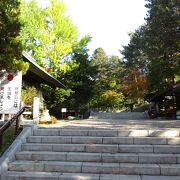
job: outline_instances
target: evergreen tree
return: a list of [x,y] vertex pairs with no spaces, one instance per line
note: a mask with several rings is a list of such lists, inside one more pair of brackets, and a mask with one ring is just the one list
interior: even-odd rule
[[130,43],[126,46],[124,46],[122,53],[124,56],[125,61],[128,68],[135,68],[139,71],[147,76],[148,89],[150,93],[161,91],[167,87],[175,83],[176,76],[180,76],[180,31],[180,9],[179,5],[178,0],[146,0],[147,2],[146,6],[148,9],[148,13],[146,19],[146,23],[138,29],[130,37]]
[[99,48],[94,51],[94,53],[92,57],[92,63],[97,67],[98,71],[95,81],[95,88],[96,92],[95,95],[92,100],[91,103],[92,106],[100,109],[110,111],[118,109],[120,107],[120,103],[124,101],[124,94],[123,96],[121,89],[122,91],[122,75],[124,71],[124,65],[122,61],[116,56],[112,56],[108,57],[105,52],[102,48]]
[[[164,88],[175,83],[175,75],[178,74],[180,75],[180,60],[179,56],[180,48],[180,8],[178,0],[157,0],[159,1],[151,0],[147,0],[146,7],[149,9],[148,14],[146,19],[147,23],[147,27],[145,33],[145,40],[149,43],[144,50],[151,62],[149,65],[149,87],[151,91],[155,91],[164,89]],[[156,78],[159,77],[159,79]]]
[[122,49],[121,53],[123,56],[124,61],[126,66],[126,68],[134,69],[135,68],[142,72],[140,73],[146,74],[148,69],[148,65],[150,62],[148,58],[146,52],[145,54],[144,49],[147,45],[148,47],[148,43],[149,42],[145,41],[144,36],[145,36],[144,34],[146,29],[146,25],[142,25],[144,26],[140,26],[134,33],[129,33],[130,38],[130,42],[125,46],[123,46],[123,51]]
[[0,70],[4,70],[5,68],[8,72],[9,71],[23,70],[24,74],[26,72],[28,68],[28,64],[24,62],[23,63],[22,54],[22,45],[21,41],[20,36],[19,36],[22,25],[21,25],[19,17],[20,13],[20,4],[19,0],[1,0],[0,3]]

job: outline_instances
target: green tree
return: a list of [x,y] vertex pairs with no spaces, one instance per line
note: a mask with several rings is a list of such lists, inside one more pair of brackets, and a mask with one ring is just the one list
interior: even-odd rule
[[22,89],[21,98],[22,102],[26,105],[33,105],[33,98],[38,96],[38,91],[35,87],[26,85],[26,87],[25,85]]
[[20,36],[19,36],[22,25],[19,18],[20,12],[20,4],[19,0],[13,0],[15,1],[9,0],[1,0],[0,3],[0,70],[4,70],[5,69],[8,71],[19,70],[23,70],[23,74],[27,71],[28,67],[28,63],[23,62],[22,55],[22,51],[21,40]]
[[107,90],[103,92],[102,93],[97,99],[95,99],[92,100],[94,101],[96,100],[96,102],[94,102],[95,108],[96,107],[100,109],[100,110],[107,111],[114,111],[118,110],[122,107],[121,103],[124,101],[124,97],[123,93],[120,93],[115,90]]
[[96,78],[95,85],[96,94],[95,95],[91,101],[91,105],[94,107],[104,110],[113,110],[118,109],[121,102],[122,102],[124,97],[121,90],[122,90],[122,79],[124,71],[123,62],[116,56],[112,56],[108,57],[105,52],[102,48],[99,48],[94,51],[93,57],[92,55],[92,63],[97,67],[98,71]]
[[180,32],[179,28],[180,24],[180,11],[179,6],[177,0],[170,0],[172,1],[164,0],[160,0],[156,1],[152,0],[146,0],[147,2],[146,6],[148,9],[148,13],[146,19],[146,23],[138,29],[130,36],[130,43],[126,46],[124,46],[122,53],[126,62],[126,68],[136,68],[142,73],[147,76],[148,89],[150,93],[161,91],[170,85],[175,84],[175,78],[180,75],[180,45],[180,40],[179,36]]
[[100,69],[102,65],[103,66],[105,65],[108,60],[108,56],[104,50],[103,48],[97,48],[94,52],[92,56],[92,58],[94,65],[98,65]]
[[97,91],[98,89],[101,93],[101,89],[104,89],[107,84],[105,81],[106,81],[107,64],[108,60],[108,56],[104,50],[102,49],[104,48],[97,48],[94,52],[92,56],[91,60],[94,66],[96,66],[96,67],[98,71],[98,72],[96,79],[97,79],[96,84],[97,88],[98,86]]
[[24,49],[30,53],[36,59],[38,63],[55,76],[57,76],[57,72],[60,66],[64,61],[66,55],[72,52],[73,48],[77,44],[78,40],[78,31],[72,21],[69,17],[65,15],[66,9],[65,5],[62,0],[60,3],[58,0],[51,0],[49,6],[44,9],[38,6],[37,2],[34,0],[27,2],[24,0],[21,6],[21,20],[24,25],[24,27],[21,32],[21,35],[23,39]]
[[46,108],[50,110],[50,114],[52,114],[57,117],[60,118],[61,108],[67,107],[65,103],[66,100],[72,95],[73,91],[71,89],[67,89],[59,88],[54,89],[49,86],[45,85],[42,86],[43,97],[45,101],[44,101]]
[[91,39],[88,35],[86,35],[78,42],[74,48],[73,53],[68,56],[68,60],[64,63],[63,63],[57,72],[58,76],[57,78],[67,87],[64,89],[48,90],[48,96],[46,92],[45,97],[48,107],[52,111],[56,113],[56,114],[60,112],[61,108],[64,107],[68,108],[70,110],[75,110],[76,114],[80,113],[84,114],[87,111],[89,102],[94,93],[94,81],[96,73],[97,72],[95,67],[94,67],[89,59],[87,46]]
[[[147,0],[146,6],[149,11],[146,19],[147,27],[145,33],[145,39],[148,43],[148,45],[145,49],[145,53],[146,53],[151,62],[149,66],[149,86],[152,91],[157,90],[161,90],[172,84],[174,84],[175,80],[175,75],[180,74],[179,62],[180,62],[179,56],[180,48],[180,28],[179,30],[180,22],[180,9],[179,4],[177,0],[169,0],[171,1],[165,0],[166,1],[161,0],[157,1],[151,0]],[[157,71],[157,66],[161,68]],[[160,77],[154,81],[155,77]],[[156,87],[153,85],[156,84]]]
[[126,68],[133,68],[137,69],[143,73],[144,74],[146,74],[148,69],[149,60],[146,53],[145,54],[144,49],[147,45],[148,46],[147,41],[145,41],[144,36],[146,35],[144,35],[146,27],[146,25],[142,25],[144,26],[140,26],[134,33],[129,33],[130,39],[129,45],[123,46],[123,51],[122,49],[121,53],[123,56],[123,58],[125,61]]
[[70,100],[68,99],[67,101],[72,103],[68,103],[68,107],[69,106],[77,112],[82,112],[86,110],[87,110],[88,106],[90,100],[94,94],[94,84],[95,78],[97,71],[95,65],[94,67],[89,58],[87,46],[91,39],[89,36],[85,36],[80,40],[79,44],[74,50],[72,54],[72,60],[71,62],[67,62],[67,65],[70,65],[71,67],[69,72],[59,74],[59,78],[63,81],[64,81],[65,85],[74,92],[70,98],[72,99]]

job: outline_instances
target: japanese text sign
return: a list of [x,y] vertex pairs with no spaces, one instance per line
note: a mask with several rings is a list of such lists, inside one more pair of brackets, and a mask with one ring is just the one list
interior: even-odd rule
[[10,74],[4,71],[2,72],[0,72],[0,114],[14,114],[18,112],[20,108],[20,98],[21,94],[22,78],[22,72],[12,73]]

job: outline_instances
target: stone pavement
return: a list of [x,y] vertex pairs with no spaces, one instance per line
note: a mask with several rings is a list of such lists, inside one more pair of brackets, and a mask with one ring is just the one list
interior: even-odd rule
[[[48,127],[53,127],[70,128],[77,129],[75,128],[86,129],[103,129],[128,130],[146,130],[151,131],[149,130],[166,131],[172,132],[176,131],[180,131],[180,120],[162,120],[156,119],[150,120],[144,119],[146,120],[129,120],[99,119],[86,119],[84,120],[59,120],[57,124],[53,125],[43,125],[41,126]],[[105,180],[156,180],[180,180],[180,176],[160,176],[140,175],[142,176],[134,175],[115,175],[113,176],[109,175],[105,175],[100,177],[100,179]]]
[[6,170],[1,171],[0,180],[53,180],[180,180],[180,121],[176,120],[124,120],[102,119],[86,119],[84,120],[59,120],[57,124],[51,125],[40,125],[40,127],[32,127],[27,136],[27,130],[25,131],[26,135],[18,146],[18,150],[14,152],[11,159],[6,166]]
[[86,119],[84,120],[58,120],[58,122],[57,124],[49,125],[51,124],[44,125],[40,125],[40,127],[56,127],[73,128],[92,129],[98,129],[96,128],[103,129],[127,129],[127,130],[134,129],[154,129],[159,130],[157,129],[166,130],[180,130],[180,120],[161,120],[157,119],[149,120],[124,120],[104,119]]

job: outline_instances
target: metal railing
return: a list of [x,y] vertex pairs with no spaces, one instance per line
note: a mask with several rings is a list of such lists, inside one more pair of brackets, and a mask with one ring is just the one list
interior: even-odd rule
[[33,108],[30,106],[25,106],[19,110],[11,119],[5,122],[2,126],[1,128],[0,126],[0,151],[2,150],[3,140],[3,135],[6,130],[15,122],[15,135],[17,134],[20,126],[20,118],[19,118],[23,113],[26,109]]

